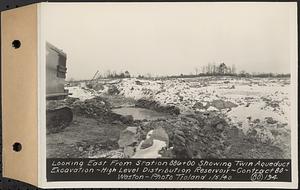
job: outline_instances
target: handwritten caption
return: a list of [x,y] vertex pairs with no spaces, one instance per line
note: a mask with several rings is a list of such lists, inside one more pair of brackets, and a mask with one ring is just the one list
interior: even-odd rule
[[161,159],[154,160],[148,159],[68,159],[47,159],[47,174],[48,181],[56,181],[81,180],[88,181],[92,180],[103,181],[183,181],[291,181],[291,160],[207,160],[197,159],[189,160],[171,159],[169,160]]

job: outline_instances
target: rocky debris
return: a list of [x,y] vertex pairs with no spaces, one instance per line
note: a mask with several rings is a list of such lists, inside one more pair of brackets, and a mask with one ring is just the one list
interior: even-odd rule
[[123,150],[119,149],[117,150],[113,150],[101,153],[95,154],[97,155],[89,156],[89,158],[125,158],[125,154],[124,154]]
[[47,110],[53,110],[64,107],[73,107],[69,105],[71,105],[75,102],[79,100],[80,99],[76,98],[68,97],[67,99],[63,100],[47,100],[46,105]]
[[132,115],[122,115],[112,112],[111,107],[112,107],[110,103],[109,103],[107,99],[99,96],[97,96],[97,97],[83,101],[71,99],[73,101],[69,101],[72,102],[67,104],[72,108],[72,109],[75,114],[85,116],[99,120],[105,121],[107,122],[116,124],[117,123],[121,123],[129,125],[133,123],[134,120]]
[[150,147],[153,145],[153,139],[151,138],[147,138],[146,140],[141,143],[141,147],[139,148],[144,149]]
[[[169,140],[168,134],[166,132],[162,127],[158,127],[157,129],[151,130],[147,133],[146,139],[140,142],[139,146],[136,149],[136,151],[132,157],[133,158],[157,158],[162,157],[162,154],[167,155],[163,153],[165,152],[164,151],[168,150]],[[145,146],[145,141],[147,141],[147,146]]]
[[271,117],[265,117],[267,123],[270,124],[276,124],[278,121],[275,120]]
[[140,81],[136,80],[135,83],[137,85],[141,85],[144,84]]
[[76,101],[71,104],[72,109],[76,114],[83,115],[90,117],[93,117],[102,118],[107,115],[108,112],[110,112],[110,106],[109,102],[105,101],[107,100],[99,96],[94,98],[85,100],[86,101]]
[[184,115],[180,115],[179,117],[170,119],[163,121],[153,121],[149,122],[142,127],[145,130],[151,130],[155,129],[159,127],[163,127],[169,137],[169,147],[173,147],[171,152],[168,148],[168,154],[161,154],[165,157],[166,155],[170,156],[174,158],[225,158],[225,149],[226,147],[224,141],[226,141],[227,137],[223,135],[224,132],[230,129],[226,121],[218,114],[214,112],[210,112],[206,113]]
[[108,115],[107,119],[109,122],[116,123],[120,121],[120,122],[124,124],[128,124],[128,125],[133,123],[134,119],[132,115],[122,115],[112,112],[111,111]]
[[94,82],[90,82],[92,83],[88,83],[87,82],[86,87],[92,89],[96,91],[100,91],[104,90],[104,85],[100,83]]
[[177,130],[174,133],[174,138],[173,142],[174,146],[173,150],[175,155],[176,155],[176,158],[192,158],[193,156],[188,144],[187,138],[184,133],[183,131]]
[[107,91],[108,94],[111,95],[116,95],[120,93],[119,88],[118,90],[117,86],[113,85],[110,85]]
[[213,106],[209,106],[207,109],[207,111],[219,111],[219,109],[217,109],[217,108]]
[[123,148],[127,146],[135,146],[138,142],[139,136],[138,132],[138,128],[136,127],[128,127],[120,133],[120,139],[119,137],[118,143],[119,147]]
[[134,156],[136,148],[132,146],[127,146],[125,147],[124,148],[124,155],[126,158],[130,158],[130,157]]
[[140,137],[140,133],[137,127],[128,127],[120,133],[120,137],[118,141],[118,144],[120,148],[123,148],[124,156],[127,158],[132,157],[135,153],[136,147],[138,144]]
[[125,124],[129,124],[133,123],[134,118],[133,117],[132,115],[128,115],[122,116],[121,114],[120,121]]
[[157,127],[159,128],[154,129],[150,137],[150,138],[158,140],[163,141],[165,142],[167,147],[169,146],[169,137],[165,130],[161,127]]
[[272,98],[266,97],[261,97],[261,99],[265,102],[266,106],[266,107],[270,107],[273,108],[274,111],[278,110],[280,108],[280,104],[279,106],[280,102],[278,101],[270,99]]
[[68,106],[70,106],[77,101],[79,101],[79,98],[68,97],[64,100]]
[[212,100],[214,101],[210,102],[210,105],[220,110],[223,109],[236,107],[239,106],[229,101],[219,100]]
[[[185,79],[159,80],[159,82],[149,79],[142,80],[132,79],[123,80],[118,83],[102,83],[109,92],[101,94],[112,98],[108,100],[103,98],[98,100],[93,98],[98,95],[95,89],[104,87],[98,86],[73,86],[68,87],[73,94],[75,98],[68,98],[61,103],[49,105],[54,107],[65,104],[74,108],[76,114],[91,117],[101,124],[106,123],[120,127],[137,126],[140,137],[136,143],[120,148],[125,157],[133,157],[138,150],[146,154],[149,149],[157,146],[164,147],[155,155],[164,157],[209,158],[279,158],[289,149],[290,141],[289,121],[286,119],[289,113],[288,109],[290,105],[288,93],[273,81],[252,78],[248,80],[240,79],[229,79],[225,86],[223,80],[211,78],[205,79]],[[111,112],[111,105],[123,106],[123,99],[116,103],[116,94],[125,98],[133,98],[131,105],[156,111],[168,113],[168,117],[160,120],[133,120],[132,116],[122,116]],[[146,138],[146,135],[161,127],[169,137],[168,142],[165,137],[155,141],[151,138]],[[91,147],[103,155],[112,149],[118,149],[117,136],[112,147]],[[81,146],[74,149],[82,155],[91,148]],[[271,88],[266,88],[262,86],[270,87],[269,83],[276,86],[276,92]],[[184,113],[193,113],[189,115],[180,114],[180,111]],[[238,105],[237,109],[230,110]],[[256,110],[259,115],[253,114]],[[284,79],[281,83],[290,79]],[[283,156],[287,159],[291,156]],[[202,84],[207,80],[206,85]],[[141,139],[145,140],[140,143]]]
[[156,101],[152,100],[142,99],[138,99],[140,100],[137,100],[135,105],[138,107],[143,108],[149,109],[152,110],[159,112],[166,113],[173,115],[179,115],[180,113],[180,109],[177,107],[170,105],[162,105]]
[[197,109],[207,109],[207,103],[205,107],[201,102],[196,102],[192,107],[192,108]]

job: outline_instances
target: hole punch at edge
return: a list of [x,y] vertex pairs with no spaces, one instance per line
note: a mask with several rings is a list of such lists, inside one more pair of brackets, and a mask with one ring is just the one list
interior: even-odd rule
[[20,48],[21,44],[22,43],[18,40],[14,40],[12,43],[12,47],[14,47],[16,49]]
[[16,141],[13,145],[13,150],[16,152],[20,152],[22,150],[22,146],[21,143],[17,142]]

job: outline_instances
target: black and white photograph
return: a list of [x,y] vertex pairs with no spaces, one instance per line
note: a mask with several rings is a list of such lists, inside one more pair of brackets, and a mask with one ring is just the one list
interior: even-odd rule
[[21,188],[17,183],[24,183],[37,188],[53,189],[58,188],[233,188],[247,188],[298,189],[298,43],[297,2],[133,2],[101,1],[70,2],[56,1],[21,4],[16,1],[2,8],[1,17],[1,67],[2,113],[2,175],[6,189]]
[[288,4],[198,3],[142,3],[64,4],[49,4],[45,8],[44,18],[45,22],[46,76],[46,158],[139,158],[160,159],[164,158],[209,159],[291,159],[291,116],[292,92],[291,73],[293,66],[292,50],[295,37],[293,31],[293,7]]

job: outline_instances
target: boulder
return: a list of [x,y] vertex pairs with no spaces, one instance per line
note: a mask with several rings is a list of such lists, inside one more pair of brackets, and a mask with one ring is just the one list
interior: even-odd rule
[[136,85],[142,85],[142,82],[137,80],[136,82],[135,80]]
[[132,115],[124,115],[126,116],[121,116],[120,118],[121,122],[125,124],[129,124],[133,123],[133,122],[134,119]]
[[116,95],[120,93],[120,92],[116,86],[115,85],[111,85],[108,89],[108,91],[107,91],[109,95]]
[[196,102],[192,107],[196,109],[203,109],[206,107],[200,102]]
[[239,106],[229,101],[218,100],[214,100],[210,103],[211,105],[212,106],[220,110],[223,109],[236,107]]
[[157,127],[159,128],[154,129],[152,133],[150,138],[166,142],[166,145],[168,148],[169,144],[169,137],[165,130],[161,127]]
[[192,156],[193,156],[190,148],[189,147],[189,142],[184,132],[180,130],[176,130],[174,134],[174,141],[173,139],[174,149],[173,149],[175,156],[176,154],[176,158],[192,158]]
[[141,149],[143,149],[151,147],[153,144],[153,139],[151,138],[150,138],[146,139],[146,140],[142,142],[141,147]]
[[138,132],[138,128],[136,127],[128,127],[120,133],[120,137],[118,141],[119,148],[120,147],[124,147],[135,144],[136,143],[138,143],[138,139],[139,137]]
[[267,123],[270,124],[276,124],[278,121],[275,120],[271,117],[265,117]]
[[142,141],[136,149],[136,151],[132,157],[133,158],[157,158],[162,157],[162,155],[161,151],[164,150],[168,148],[169,140],[168,134],[166,132],[162,127],[159,127],[155,129],[148,132],[145,140]]
[[126,158],[129,158],[133,156],[135,152],[135,148],[132,146],[127,146],[125,147],[124,148],[124,154]]
[[104,90],[104,88],[103,84],[99,83],[95,83],[92,87],[93,89],[97,91],[102,90]]

